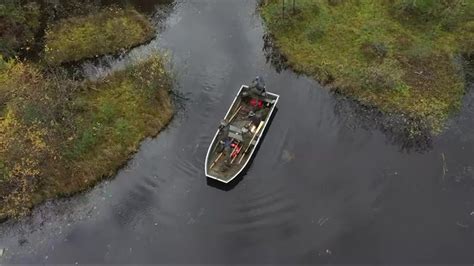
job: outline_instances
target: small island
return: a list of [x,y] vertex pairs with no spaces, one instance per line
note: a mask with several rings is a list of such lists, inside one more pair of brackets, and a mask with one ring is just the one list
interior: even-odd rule
[[[31,208],[47,199],[71,195],[89,188],[102,179],[113,175],[128,159],[145,137],[156,136],[170,121],[174,112],[170,97],[173,82],[171,74],[165,69],[166,58],[158,52],[147,59],[95,81],[89,80],[71,73],[63,63],[71,63],[106,54],[115,54],[147,42],[156,36],[154,28],[147,18],[130,7],[105,7],[95,6],[90,10],[77,10],[78,1],[66,1],[60,6],[41,5],[35,1],[28,1],[28,5],[0,4],[0,16],[7,25],[0,40],[0,220],[10,217],[16,217],[28,214]],[[79,13],[67,12],[68,17],[58,16],[51,17],[51,13],[62,8],[75,10]]]
[[57,64],[66,62],[77,61],[86,58],[90,58],[119,52],[123,50],[129,49],[138,44],[142,44],[154,38],[155,34],[154,29],[150,22],[141,14],[130,7],[126,9],[116,8],[109,8],[91,14],[86,16],[66,18],[58,21],[51,25],[46,31],[45,37],[46,41],[44,52],[46,61],[50,64]]
[[260,9],[268,30],[272,37],[276,47],[287,59],[289,64],[294,70],[308,75],[326,84],[331,88],[367,106],[374,107],[386,114],[397,114],[422,123],[432,133],[436,134],[441,132],[449,115],[458,110],[465,90],[465,84],[463,72],[463,56],[472,56],[474,49],[474,1],[462,1],[396,0],[392,1],[376,0],[353,1],[339,0],[262,0]]

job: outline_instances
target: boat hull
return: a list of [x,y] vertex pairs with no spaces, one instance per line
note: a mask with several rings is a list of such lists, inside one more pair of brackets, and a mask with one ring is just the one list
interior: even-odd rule
[[[259,96],[255,99],[251,97],[245,97],[243,92],[249,90],[248,86],[242,85],[232,103],[225,116],[223,121],[227,124],[226,129],[219,128],[215,134],[206,155],[205,166],[205,174],[208,178],[216,180],[223,183],[229,183],[241,174],[251,160],[267,128],[280,96],[270,92],[266,92],[264,96]],[[247,132],[241,133],[239,125],[247,124],[252,124],[252,119],[246,115],[249,108],[256,108],[263,114],[257,126],[256,124]],[[231,152],[238,152],[236,156],[232,157],[233,153],[223,151],[219,152],[223,142],[230,139],[235,145]],[[253,103],[257,105],[261,104],[263,107],[252,107],[247,98]],[[255,132],[250,131],[254,128]],[[232,128],[229,132],[228,128]],[[252,113],[254,109],[249,112]]]

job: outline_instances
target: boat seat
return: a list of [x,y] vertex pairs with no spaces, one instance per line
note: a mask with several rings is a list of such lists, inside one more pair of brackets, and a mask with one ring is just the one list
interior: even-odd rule
[[243,141],[243,139],[241,135],[233,132],[231,131],[229,131],[228,137],[233,138],[241,142]]
[[230,125],[229,128],[230,131],[236,133],[241,134],[242,132],[241,128],[239,128],[233,125]]

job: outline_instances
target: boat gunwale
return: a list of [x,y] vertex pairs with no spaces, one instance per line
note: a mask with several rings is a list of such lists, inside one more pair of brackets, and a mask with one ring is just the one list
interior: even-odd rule
[[[268,125],[269,121],[272,116],[273,112],[275,109],[280,96],[280,95],[267,91],[266,93],[276,98],[274,103],[265,121],[265,124],[250,154],[245,162],[237,173],[227,180],[222,179],[218,177],[212,175],[208,173],[208,162],[212,147],[216,140],[220,130],[217,130],[210,144],[206,155],[205,164],[205,173],[206,177],[216,180],[223,183],[229,183],[239,175],[247,165],[254,153]],[[228,110],[225,116],[224,115],[224,120],[227,118],[235,103],[239,97],[243,88],[250,88],[246,85],[242,85],[239,90]]]

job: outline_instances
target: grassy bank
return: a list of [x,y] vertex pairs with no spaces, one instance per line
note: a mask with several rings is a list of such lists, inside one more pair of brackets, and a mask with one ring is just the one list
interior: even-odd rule
[[426,123],[433,132],[439,132],[442,128],[443,123],[450,114],[459,108],[464,89],[464,82],[460,72],[459,55],[474,53],[474,5],[472,1],[436,1],[422,0],[418,1],[398,0],[297,0],[295,13],[287,0],[286,15],[282,17],[282,0],[262,1],[261,12],[269,31],[274,37],[276,45],[295,69],[328,83],[334,88],[366,105],[374,106],[386,113],[403,114]]
[[60,20],[49,26],[46,32],[45,37],[46,42],[44,51],[44,55],[46,62],[52,65],[84,59],[106,54],[116,53],[124,49],[128,49],[132,47],[150,40],[154,37],[154,29],[149,21],[142,15],[132,9],[107,8],[99,12],[84,16],[67,18]]
[[[51,198],[70,195],[88,188],[103,178],[113,175],[137,148],[143,138],[156,135],[169,121],[174,114],[169,95],[173,80],[164,68],[164,59],[158,54],[98,81],[89,81],[73,75],[74,71],[57,66],[62,63],[118,52],[143,43],[154,37],[154,28],[144,16],[131,9],[105,8],[94,0],[57,2],[57,4],[32,0],[8,0],[0,5],[0,93],[0,219],[27,214],[34,205]],[[35,54],[30,59],[18,58],[32,46],[36,48],[28,51]]]
[[112,175],[136,149],[139,143],[144,137],[156,135],[168,122],[172,116],[173,112],[168,93],[171,86],[171,80],[163,67],[163,59],[159,56],[155,56],[144,62],[130,67],[97,82],[77,81],[70,79],[60,70],[41,71],[38,67],[13,60],[0,62],[0,216],[15,216],[27,213],[31,207],[45,199],[63,195],[69,195],[87,188],[104,177]]

